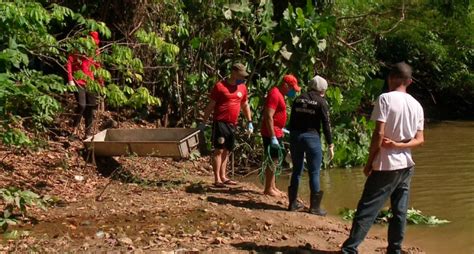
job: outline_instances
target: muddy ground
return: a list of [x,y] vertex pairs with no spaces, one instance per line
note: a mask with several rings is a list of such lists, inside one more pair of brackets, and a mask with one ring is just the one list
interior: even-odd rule
[[[97,167],[84,162],[87,157],[80,140],[71,140],[59,132],[49,143],[47,148],[36,151],[13,151],[0,146],[0,188],[11,186],[31,190],[43,196],[48,195],[55,201],[46,211],[33,207],[28,208],[28,217],[22,218],[20,224],[9,228],[10,232],[15,229],[18,235],[13,239],[8,239],[4,234],[0,242],[0,252],[36,252],[40,253],[71,252],[122,252],[183,253],[212,252],[243,253],[252,252],[275,253],[337,253],[350,228],[350,222],[344,222],[336,215],[320,217],[301,212],[286,212],[287,199],[263,196],[258,187],[250,183],[241,182],[236,186],[217,188],[212,187],[212,175],[208,156],[190,161],[177,161],[169,159],[129,157],[97,158]],[[370,234],[360,247],[361,253],[383,253],[387,241],[382,237]],[[406,253],[424,253],[421,249],[406,244]],[[98,197],[106,185],[107,187],[98,200]],[[0,209],[4,206],[0,198]],[[145,125],[138,127],[154,127]]]

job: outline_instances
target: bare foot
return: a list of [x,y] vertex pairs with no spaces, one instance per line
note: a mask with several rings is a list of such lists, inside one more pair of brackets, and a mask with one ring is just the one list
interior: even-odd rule
[[274,189],[273,187],[273,191],[278,193],[280,197],[286,197],[287,195],[285,192],[281,191],[275,187]]
[[272,189],[268,191],[266,190],[262,193],[265,195],[266,195],[274,197],[280,197],[280,194]]

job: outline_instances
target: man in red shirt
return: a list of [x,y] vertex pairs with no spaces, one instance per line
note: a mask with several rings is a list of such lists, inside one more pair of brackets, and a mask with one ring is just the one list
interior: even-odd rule
[[[77,104],[76,114],[74,118],[73,126],[76,132],[83,116],[84,116],[86,125],[85,132],[86,137],[91,135],[94,115],[94,110],[97,106],[97,102],[96,95],[87,91],[86,88],[87,81],[83,79],[75,79],[73,74],[81,70],[89,79],[94,80],[93,68],[100,68],[100,63],[94,60],[94,56],[89,56],[73,53],[68,56],[68,60],[66,66],[68,77],[68,85],[76,85],[78,90],[75,94],[78,105]],[[99,35],[97,32],[93,31],[89,34],[94,41],[97,47],[98,47],[100,42]],[[97,56],[99,53],[98,49],[95,51]]]
[[[301,89],[298,85],[296,77],[292,75],[285,75],[281,84],[270,89],[267,95],[263,115],[263,122],[261,130],[262,140],[263,138],[264,152],[265,156],[271,156],[273,160],[278,161],[278,150],[282,149],[281,144],[281,139],[284,135],[284,128],[287,120],[286,105],[284,97],[285,95],[291,98],[295,96]],[[284,193],[277,189],[275,182],[275,173],[274,175],[275,168],[271,168],[267,167],[265,170],[265,181],[264,194],[272,196],[282,196]],[[268,155],[268,149],[270,149],[270,154]]]
[[251,113],[247,98],[247,89],[245,85],[245,79],[248,75],[245,67],[242,63],[237,63],[232,66],[232,71],[230,77],[217,83],[212,90],[210,96],[210,101],[204,112],[203,124],[207,121],[211,113],[213,113],[212,143],[215,149],[212,156],[212,164],[215,178],[214,185],[217,187],[223,187],[226,185],[234,185],[237,183],[227,178],[226,173],[226,169],[229,153],[234,148],[235,138],[234,130],[237,123],[241,107],[243,108],[243,112],[248,122],[247,128],[249,132],[253,132],[253,125],[251,119]]

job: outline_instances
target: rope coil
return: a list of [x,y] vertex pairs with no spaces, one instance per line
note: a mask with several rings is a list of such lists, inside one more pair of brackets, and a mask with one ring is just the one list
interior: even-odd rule
[[278,177],[281,173],[283,167],[284,153],[284,149],[283,144],[278,148],[272,148],[278,151],[276,163],[272,158],[271,149],[272,149],[271,145],[268,146],[265,153],[264,153],[262,162],[262,166],[258,175],[260,181],[263,185],[265,178],[265,172],[267,168],[268,168],[273,171],[275,177]]

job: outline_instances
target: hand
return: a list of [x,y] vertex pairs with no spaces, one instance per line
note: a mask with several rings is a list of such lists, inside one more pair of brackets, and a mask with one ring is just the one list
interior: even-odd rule
[[70,81],[68,81],[68,85],[73,86],[75,86],[75,82],[72,80]]
[[248,133],[251,134],[253,133],[254,129],[252,122],[249,122],[247,128]]
[[331,161],[334,157],[334,144],[330,144],[332,145],[329,145],[329,161]]
[[203,122],[199,122],[197,126],[197,130],[198,128],[201,132],[205,132],[204,131],[206,127],[206,124]]
[[284,134],[290,134],[290,131],[288,129],[284,128],[282,130]]
[[372,170],[372,166],[371,164],[367,164],[364,168],[364,172],[365,176],[369,176],[371,174]]
[[280,147],[278,140],[274,135],[271,139],[271,147],[274,148],[279,149]]
[[387,148],[396,148],[398,147],[398,143],[388,138],[384,137],[382,143],[382,147]]

